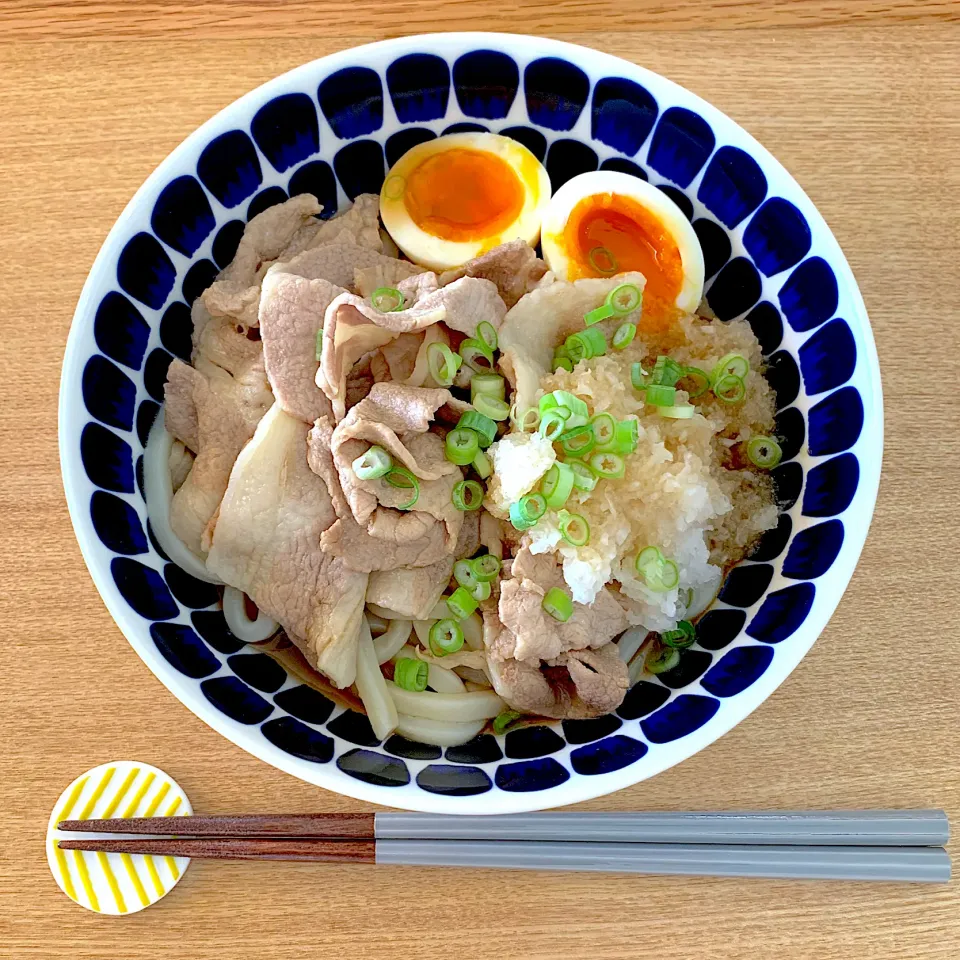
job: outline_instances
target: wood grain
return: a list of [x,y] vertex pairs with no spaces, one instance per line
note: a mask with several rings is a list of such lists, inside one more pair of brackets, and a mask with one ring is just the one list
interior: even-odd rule
[[107,853],[121,853],[223,860],[267,860],[373,864],[376,860],[376,840],[329,840],[284,838],[278,839],[220,838],[206,838],[61,840],[59,844],[61,850],[100,851]]
[[[212,815],[198,814],[188,817],[178,817],[174,827],[167,831],[178,836],[232,837],[243,838],[284,837],[334,839],[375,839],[375,817],[369,813],[309,813],[305,814],[234,814]],[[154,835],[161,832],[157,816],[127,818],[67,820],[59,822],[58,829],[64,832],[86,832],[116,834],[141,834]]]
[[[387,0],[373,4],[233,4],[215,11],[209,2],[123,5],[7,2],[0,5],[0,75],[5,95],[0,120],[0,447],[4,452],[0,490],[0,613],[5,651],[0,760],[0,958],[243,960],[332,957],[445,960],[454,953],[481,960],[749,958],[753,960],[951,960],[960,954],[960,900],[956,884],[943,887],[544,875],[312,864],[194,863],[171,897],[123,921],[87,914],[58,892],[43,857],[43,832],[53,801],[72,777],[105,760],[134,756],[175,775],[199,812],[373,810],[298,781],[243,753],[183,708],[149,672],[113,625],[89,578],[68,522],[57,461],[56,402],[63,345],[80,288],[105,234],[141,181],[188,132],[244,91],[299,63],[391,30],[461,26],[540,30],[637,60],[704,95],[755,134],[796,176],[831,224],[858,278],[876,332],[886,392],[886,452],[877,512],[857,573],[828,629],[791,677],[757,712],[707,750],[652,780],[584,806],[597,810],[943,806],[960,824],[960,603],[955,583],[960,490],[960,412],[951,397],[958,381],[957,265],[960,182],[960,25],[902,25],[904,19],[948,20],[957,4],[765,2],[504,5],[483,18],[478,5]],[[796,31],[800,22],[847,23]]]
[[314,0],[204,0],[186,5],[179,0],[140,0],[134,5],[127,0],[54,0],[37,4],[34,0],[5,0],[0,9],[9,8],[7,37],[11,39],[110,38],[137,39],[176,35],[217,39],[243,39],[273,37],[301,37],[316,30],[351,36],[365,34],[375,24],[378,37],[402,36],[410,33],[484,29],[496,31],[565,34],[595,30],[600,23],[606,29],[698,30],[711,28],[804,27],[837,24],[907,23],[960,20],[960,10],[955,0],[684,0],[631,0],[531,0],[493,5],[483,0],[331,0],[317,4]]

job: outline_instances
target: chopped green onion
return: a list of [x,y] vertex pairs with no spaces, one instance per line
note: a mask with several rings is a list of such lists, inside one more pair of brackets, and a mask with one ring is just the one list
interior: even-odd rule
[[440,619],[430,628],[428,636],[429,647],[432,654],[437,657],[441,657],[458,652],[464,645],[464,633],[459,624],[454,619]]
[[696,407],[689,404],[683,404],[681,405],[666,405],[657,407],[657,412],[662,416],[671,419],[691,419],[694,415],[696,411]]
[[652,646],[645,656],[644,667],[650,673],[655,675],[662,674],[674,668],[679,664],[681,657],[680,650],[667,646],[658,645]]
[[615,310],[606,303],[595,309],[591,310],[584,315],[584,322],[587,327],[605,320],[616,315]]
[[639,307],[641,302],[641,293],[638,287],[632,284],[621,284],[613,289],[607,296],[605,303],[612,308],[617,315],[624,316],[630,313]]
[[505,400],[497,398],[493,396],[481,393],[474,398],[473,403],[476,410],[480,413],[494,421],[505,421],[509,416],[510,406]]
[[382,313],[391,312],[395,312],[403,309],[405,301],[404,295],[398,289],[389,287],[380,287],[373,291],[371,295],[371,301],[374,307]]
[[564,421],[569,420],[573,415],[570,409],[557,403],[553,394],[547,394],[539,400],[539,410],[541,418],[547,414],[553,414]]
[[601,246],[597,246],[590,250],[588,254],[588,260],[593,269],[603,276],[611,276],[617,273],[618,269],[618,263],[613,253],[605,247]]
[[466,588],[459,586],[449,597],[445,598],[448,609],[453,617],[457,620],[462,620],[470,616],[477,608],[477,602]]
[[480,602],[487,600],[490,597],[492,588],[490,582],[478,582],[477,584],[470,592],[474,599]]
[[782,457],[782,449],[778,442],[772,437],[758,435],[750,439],[747,444],[747,456],[755,466],[766,469],[771,469],[779,463]]
[[322,328],[316,333],[315,354],[315,358],[318,363],[322,357],[323,335],[323,331]]
[[484,554],[466,562],[471,564],[475,577],[478,582],[490,582],[496,579],[500,572],[502,567],[501,561],[495,556],[491,554]]
[[540,434],[552,442],[557,440],[562,433],[566,431],[566,420],[555,410],[550,410],[541,416],[539,431]]
[[461,416],[456,429],[470,429],[477,433],[480,447],[485,450],[497,437],[497,424],[493,419],[476,410],[467,410]]
[[654,546],[648,546],[638,553],[636,560],[636,568],[638,572],[642,572],[642,568],[646,567],[649,564],[662,562],[664,558],[662,553],[658,547]]
[[386,199],[397,200],[401,198],[405,192],[406,182],[405,178],[399,175],[394,174],[387,178],[382,189],[383,195]]
[[643,577],[649,589],[656,592],[663,592],[673,589],[679,583],[679,571],[676,563],[672,560],[665,558],[660,549],[655,546],[648,546],[638,553],[635,563],[636,572]]
[[562,507],[566,502],[572,492],[574,484],[574,475],[573,470],[567,463],[557,461],[549,468],[543,478],[541,486],[541,491],[548,507],[555,509]]
[[623,458],[617,454],[606,452],[596,452],[590,457],[589,464],[590,468],[599,478],[614,479],[623,477],[625,473],[625,464]]
[[742,380],[746,377],[750,369],[748,361],[741,354],[731,353],[724,356],[713,368],[710,374],[710,380],[713,385],[723,377],[729,375],[737,377]]
[[511,504],[509,510],[509,519],[514,528],[520,531],[524,531],[529,529],[535,525],[537,521],[527,521],[524,517],[519,500]]
[[477,326],[477,335],[486,345],[490,351],[495,351],[498,347],[498,339],[497,332],[493,325],[487,321],[481,321]]
[[673,405],[676,398],[676,388],[672,386],[661,385],[651,383],[646,389],[646,403],[660,407]]
[[669,386],[674,386],[683,374],[683,368],[677,363],[669,357],[661,355],[657,359],[653,370],[651,382],[656,385]]
[[596,452],[626,455],[634,452],[638,444],[639,436],[639,425],[637,419],[629,418],[618,422],[617,421],[613,438],[604,444],[598,444]]
[[432,654],[437,657],[441,657],[458,652],[464,645],[464,633],[459,624],[454,619],[446,618],[438,621],[430,628],[428,636],[429,647]]
[[583,546],[588,543],[590,534],[589,522],[581,515],[560,510],[559,517],[559,528],[562,538],[573,546]]
[[532,493],[521,497],[519,502],[521,514],[526,522],[535,522],[542,517],[546,511],[547,506],[546,501],[543,495],[539,493]]
[[694,383],[690,386],[681,387],[686,390],[690,399],[696,398],[700,396],[708,390],[710,385],[710,379],[707,373],[698,367],[690,366],[683,368],[683,374],[680,382],[690,379]]
[[582,360],[604,355],[606,351],[607,343],[602,331],[594,327],[589,327],[584,330],[570,335],[565,342],[565,346],[570,358],[575,365]]
[[573,368],[573,363],[568,356],[561,356],[555,355],[552,362],[552,372],[556,372],[558,369],[562,369],[568,372],[572,372]]
[[614,417],[609,412],[602,412],[593,416],[589,422],[593,430],[597,447],[602,447],[612,441],[615,435],[617,423]]
[[416,476],[405,467],[394,465],[382,479],[391,486],[400,489],[409,489],[413,491],[410,500],[403,504],[397,506],[397,509],[404,510],[411,509],[419,499],[419,482]]
[[613,452],[621,454],[630,453],[637,449],[637,445],[640,441],[640,423],[633,417],[629,417],[617,423],[617,431],[613,439]]
[[493,469],[492,464],[488,456],[483,451],[479,451],[472,462],[473,468],[482,479],[487,479],[492,475]]
[[684,649],[690,646],[694,643],[696,638],[695,627],[690,621],[684,620],[679,620],[677,626],[677,630],[667,631],[661,634],[661,640],[667,645],[676,649]]
[[419,659],[405,657],[397,660],[394,667],[394,683],[403,689],[414,692],[423,692],[427,686],[429,667],[428,663]]
[[477,433],[470,429],[458,427],[448,433],[445,442],[445,455],[447,460],[461,466],[469,464],[473,461],[480,449],[480,439]]
[[638,361],[631,364],[631,382],[633,387],[638,390],[642,390],[646,389],[647,383],[647,375]]
[[539,426],[540,420],[540,413],[538,409],[532,407],[528,408],[521,413],[514,404],[511,408],[511,412],[510,417],[517,430],[524,432],[535,432]]
[[725,374],[713,383],[713,391],[719,401],[729,404],[733,404],[742,400],[745,394],[745,386],[744,382],[740,377],[730,374]]
[[548,590],[542,601],[542,607],[551,617],[560,622],[568,622],[574,611],[573,602],[569,594],[560,588],[555,587]]
[[353,473],[361,480],[372,480],[381,478],[389,472],[393,464],[392,458],[383,448],[377,445],[371,445],[363,455],[355,459],[352,463]]
[[460,559],[454,564],[453,573],[455,579],[459,586],[462,586],[471,591],[480,581],[477,575],[472,561],[464,559]]
[[573,471],[574,483],[574,487],[579,490],[587,492],[591,491],[596,487],[598,480],[586,464],[579,460],[573,460],[566,463]]
[[501,400],[505,399],[505,381],[503,377],[493,374],[477,374],[470,380],[471,402],[474,402],[477,396],[482,395],[491,396]]
[[499,736],[503,735],[515,722],[521,718],[522,714],[516,711],[504,711],[495,717],[492,724],[492,728],[494,735]]
[[480,483],[474,480],[461,480],[454,484],[451,495],[451,500],[456,509],[467,512],[479,509],[482,505],[484,494],[484,490]]
[[433,342],[428,345],[426,354],[430,374],[436,383],[442,386],[449,386],[453,384],[456,374],[462,363],[462,358],[451,350],[446,344],[439,342]]
[[462,341],[459,351],[464,363],[476,372],[490,375],[494,362],[493,353],[484,341],[473,338],[469,338]]
[[588,424],[572,428],[561,434],[559,438],[563,451],[569,456],[582,457],[591,452],[596,443],[592,427]]
[[629,322],[625,322],[618,327],[612,339],[612,345],[615,350],[623,350],[633,342],[637,329],[636,324]]
[[556,390],[550,395],[555,399],[557,406],[570,410],[572,415],[586,418],[589,414],[589,409],[587,403],[575,395],[567,391],[561,390]]
[[470,561],[473,567],[474,573],[478,581],[483,582],[489,582],[494,580],[498,576],[502,565],[500,560],[491,554],[484,554]]

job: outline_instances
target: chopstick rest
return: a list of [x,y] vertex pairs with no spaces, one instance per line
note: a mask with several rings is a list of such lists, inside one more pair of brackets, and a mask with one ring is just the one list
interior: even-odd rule
[[123,853],[110,853],[60,849],[60,840],[81,838],[96,840],[109,835],[103,833],[65,832],[57,829],[57,824],[66,819],[83,821],[88,819],[146,817],[184,817],[192,814],[191,804],[182,788],[166,773],[146,763],[124,760],[102,764],[77,777],[60,795],[51,814],[46,833],[46,852],[51,871],[60,889],[79,905],[98,913],[119,915],[137,912],[158,901],[176,885],[191,861],[183,856],[151,856]]

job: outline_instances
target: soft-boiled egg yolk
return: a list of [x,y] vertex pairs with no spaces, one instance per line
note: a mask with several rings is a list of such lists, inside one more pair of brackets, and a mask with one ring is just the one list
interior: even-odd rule
[[543,166],[527,148],[510,138],[488,133],[451,134],[417,145],[401,157],[388,173],[381,191],[381,218],[396,245],[412,260],[433,270],[454,268],[500,244],[519,238],[534,245],[539,239],[542,214],[550,196],[549,179]]
[[413,222],[424,231],[441,239],[461,242],[482,239],[500,233],[516,220],[523,207],[524,189],[518,177],[507,163],[496,155],[476,150],[461,148],[435,154],[413,170],[407,182],[404,197],[405,206]]
[[645,295],[649,298],[651,294],[667,302],[674,302],[680,291],[683,275],[679,248],[660,220],[630,198],[615,194],[599,194],[584,198],[574,207],[563,233],[563,241],[572,262],[568,272],[570,278],[608,276],[615,273],[638,271],[646,277]]
[[702,252],[696,235],[683,213],[661,190],[628,174],[604,171],[572,177],[554,196],[544,217],[542,243],[546,263],[562,279],[574,280],[584,277],[608,277],[619,273],[637,271],[646,277],[642,314],[646,326],[666,322],[680,312],[693,312],[701,300],[704,270]]

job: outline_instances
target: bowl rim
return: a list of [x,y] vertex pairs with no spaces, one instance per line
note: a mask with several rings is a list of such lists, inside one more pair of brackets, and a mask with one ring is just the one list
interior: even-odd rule
[[[85,564],[106,607],[124,636],[155,676],[174,696],[212,729],[257,758],[297,778],[354,799],[426,812],[471,814],[527,812],[594,799],[634,785],[677,764],[709,746],[757,709],[789,676],[822,633],[852,577],[872,520],[879,486],[883,444],[883,401],[877,349],[863,298],[847,260],[827,223],[801,186],[774,156],[735,120],[693,92],[652,70],[605,52],[569,42],[531,35],[471,31],[410,35],[349,47],[299,65],[269,80],[232,101],[189,134],[152,171],[125,206],[101,246],[86,277],[71,323],[62,364],[58,408],[58,445],[62,479],[70,518]],[[715,127],[734,129],[764,170],[786,178],[808,203],[802,213],[816,230],[821,248],[852,308],[847,316],[864,348],[864,423],[859,442],[869,439],[877,454],[860,460],[860,475],[854,502],[865,522],[846,526],[845,546],[830,569],[830,592],[817,588],[818,601],[785,647],[779,644],[775,661],[754,684],[733,698],[723,698],[723,707],[708,723],[664,749],[636,775],[637,763],[596,777],[576,774],[554,787],[522,793],[496,792],[495,802],[489,792],[469,797],[454,797],[369,784],[346,775],[332,764],[308,764],[269,743],[256,726],[248,727],[226,716],[199,694],[195,682],[171,670],[147,635],[144,623],[120,595],[106,564],[95,556],[101,546],[88,528],[88,499],[70,473],[83,471],[75,436],[69,432],[70,405],[87,355],[81,348],[81,326],[97,307],[98,292],[129,234],[129,227],[141,206],[167,182],[181,158],[197,154],[223,122],[284,92],[289,85],[310,80],[385,52],[395,55],[431,50],[449,56],[467,50],[504,47],[526,46],[532,57],[557,55],[582,65],[585,58],[605,70],[666,91],[695,108]]]

